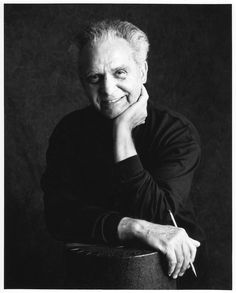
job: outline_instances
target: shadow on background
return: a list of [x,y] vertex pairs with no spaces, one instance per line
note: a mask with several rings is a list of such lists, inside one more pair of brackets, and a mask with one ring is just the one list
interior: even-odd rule
[[61,288],[63,275],[63,244],[53,240],[47,231],[43,213],[43,196],[40,186],[40,178],[45,166],[45,155],[49,137],[58,121],[66,114],[78,108],[84,107],[87,103],[77,76],[75,63],[70,53],[73,38],[85,20],[112,17],[119,18],[133,22],[148,34],[151,44],[151,50],[149,60],[149,77],[147,87],[150,97],[156,104],[160,104],[182,113],[192,121],[199,131],[202,141],[202,161],[195,178],[191,195],[194,200],[199,220],[207,235],[209,246],[211,279],[212,289],[231,289],[232,246],[231,207],[231,74],[231,5],[165,5],[85,4],[57,5],[41,4],[27,5],[5,4],[5,229],[5,288]]

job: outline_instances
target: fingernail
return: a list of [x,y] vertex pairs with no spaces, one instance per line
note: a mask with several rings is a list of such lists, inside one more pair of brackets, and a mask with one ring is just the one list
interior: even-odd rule
[[174,274],[173,279],[176,279],[177,277],[177,275],[175,275]]

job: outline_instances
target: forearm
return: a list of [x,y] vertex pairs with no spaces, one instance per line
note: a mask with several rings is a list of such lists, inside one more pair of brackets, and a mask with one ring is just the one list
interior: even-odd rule
[[79,208],[67,207],[65,203],[58,204],[52,203],[51,204],[47,201],[45,201],[45,210],[46,220],[48,228],[51,233],[57,240],[68,241],[76,241],[88,243],[89,242],[98,243],[115,244],[119,244],[119,240],[117,236],[117,227],[122,217],[118,212],[104,209],[100,207],[88,206]]
[[[169,215],[167,211],[171,209],[174,215],[181,215],[181,208],[186,204],[191,187],[192,180],[197,161],[199,157],[199,146],[194,142],[190,145],[186,145],[186,150],[190,150],[186,155],[185,153],[172,158],[170,162],[165,163],[168,159],[167,154],[152,153],[146,157],[141,154],[129,158],[116,164],[115,167],[117,184],[120,186],[120,201],[123,214],[140,219],[144,219],[151,222],[162,224],[171,224]],[[194,212],[189,204],[187,208],[191,210],[190,215],[194,222]],[[173,149],[169,149],[170,154],[179,148],[174,146]],[[154,162],[149,161],[150,156]],[[186,163],[173,163],[177,161]],[[187,224],[182,226],[187,229]]]
[[133,156],[137,155],[137,154],[133,140],[131,130],[124,126],[117,126],[119,127],[114,127],[113,135],[114,139],[114,159],[116,163],[126,159]]
[[135,219],[126,217],[122,218],[118,226],[118,236],[121,242],[126,243],[135,239],[145,244],[152,249],[157,250],[161,252],[166,256],[169,263],[169,267],[168,274],[175,278],[183,275],[185,271],[189,266],[190,262],[194,262],[197,247],[201,244],[197,241],[189,237],[185,230],[182,228],[178,228],[173,226],[156,224],[143,220]]
[[[128,242],[134,239],[136,239],[142,242],[147,242],[148,235],[151,228],[152,223],[149,222],[145,220],[136,219],[128,217],[123,217],[125,218],[122,218],[118,226],[118,238],[119,238],[121,242]],[[155,224],[156,228],[160,226],[161,228],[161,225]]]
[[68,187],[62,185],[55,187],[52,183],[52,177],[46,174],[43,177],[41,182],[44,193],[44,209],[47,226],[50,232],[57,240],[88,243],[87,242],[115,244],[119,244],[119,240],[117,234],[117,227],[120,221],[124,217],[117,211],[113,210],[97,205],[90,205],[86,203],[86,194],[81,187],[81,196],[79,197]]

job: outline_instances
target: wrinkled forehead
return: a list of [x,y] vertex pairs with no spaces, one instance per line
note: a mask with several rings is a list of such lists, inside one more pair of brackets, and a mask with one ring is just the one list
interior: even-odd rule
[[130,45],[125,39],[117,37],[104,37],[97,40],[92,43],[86,45],[82,50],[80,56],[83,69],[92,67],[96,67],[104,65],[115,67],[120,66],[127,63],[127,66],[135,61],[134,57],[133,50]]

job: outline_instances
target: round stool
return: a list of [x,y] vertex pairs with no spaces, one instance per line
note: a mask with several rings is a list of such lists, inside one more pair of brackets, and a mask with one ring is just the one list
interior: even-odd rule
[[164,268],[165,263],[161,254],[156,251],[141,249],[137,249],[120,246],[118,247],[113,247],[98,245],[91,245],[75,243],[66,245],[66,288],[89,289],[176,289],[176,281],[167,276],[167,268]]

